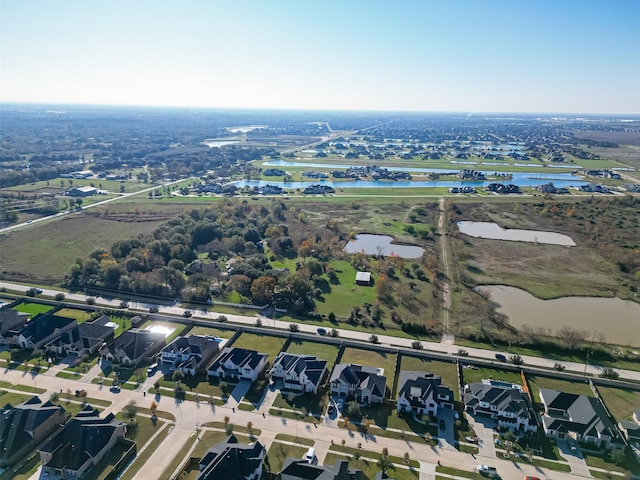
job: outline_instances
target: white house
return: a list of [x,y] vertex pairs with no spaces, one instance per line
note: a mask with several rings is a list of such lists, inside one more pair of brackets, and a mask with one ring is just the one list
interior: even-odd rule
[[207,370],[208,375],[213,377],[255,381],[267,366],[268,360],[268,354],[246,349],[228,347],[223,349],[214,362]]
[[381,403],[384,399],[386,395],[386,378],[378,368],[353,364],[342,363],[335,366],[330,379],[331,389],[333,395],[337,395],[343,397],[352,397],[361,403],[367,404],[374,403]]
[[484,416],[494,419],[498,426],[515,430],[530,432],[537,432],[536,418],[527,395],[522,390],[511,385],[500,385],[489,383],[476,383],[465,386],[464,397],[465,409],[474,416]]
[[422,415],[437,416],[439,408],[444,408],[452,410],[454,407],[454,397],[453,392],[449,387],[443,386],[441,377],[427,372],[411,371],[403,371],[400,372],[398,384],[398,391],[397,408],[398,412],[413,412],[418,415]]
[[169,365],[169,371],[180,370],[186,375],[195,375],[200,372],[204,372],[219,350],[219,342],[210,337],[198,335],[191,335],[187,337],[180,336],[175,339],[160,351],[160,360],[161,364]]
[[317,389],[325,374],[327,361],[311,356],[281,352],[275,359],[272,367],[269,373],[272,379],[284,382],[284,388],[296,391],[317,393]]

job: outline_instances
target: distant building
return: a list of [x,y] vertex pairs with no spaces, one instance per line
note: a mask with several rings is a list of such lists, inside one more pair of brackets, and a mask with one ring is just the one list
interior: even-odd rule
[[87,186],[83,186],[79,187],[75,187],[67,191],[67,196],[78,197],[86,197],[95,195],[99,192],[95,187]]
[[356,278],[355,280],[357,285],[366,286],[370,286],[371,284],[371,273],[369,272],[357,272],[356,274]]

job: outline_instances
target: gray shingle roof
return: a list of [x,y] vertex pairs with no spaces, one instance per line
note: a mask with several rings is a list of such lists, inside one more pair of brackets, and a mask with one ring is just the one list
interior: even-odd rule
[[218,443],[208,450],[200,462],[200,472],[195,480],[244,480],[250,476],[259,467],[265,454],[264,446],[258,442],[251,444],[243,444],[239,443],[236,437],[231,435],[224,441]]

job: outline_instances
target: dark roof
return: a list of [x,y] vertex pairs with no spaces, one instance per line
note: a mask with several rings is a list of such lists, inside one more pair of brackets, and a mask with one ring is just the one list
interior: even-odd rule
[[195,356],[199,358],[207,357],[218,349],[218,342],[211,338],[200,335],[191,335],[187,337],[180,336],[175,339],[169,344],[162,349],[162,352],[171,352],[177,355],[184,355]]
[[540,389],[540,395],[546,410],[543,420],[546,428],[562,432],[573,432],[592,437],[608,436],[615,440],[619,438],[619,434],[601,402],[597,398],[587,396],[561,392],[551,389]]
[[424,406],[431,398],[438,403],[438,395],[446,397],[448,401],[453,402],[453,393],[451,389],[441,384],[442,380],[441,377],[428,372],[412,371],[401,370],[398,385],[398,399],[404,396],[412,406]]
[[280,352],[276,357],[271,368],[272,372],[279,364],[285,372],[285,376],[289,372],[294,372],[298,376],[304,373],[313,384],[316,385],[320,382],[322,375],[326,368],[327,361],[311,356],[300,354],[292,354],[284,352]]
[[57,469],[77,470],[91,458],[95,457],[106,447],[114,433],[115,429],[124,425],[121,421],[115,419],[114,414],[109,414],[104,418],[99,418],[99,411],[88,405],[65,425],[66,426],[39,450],[51,454],[51,459],[47,462],[47,466]]
[[195,480],[245,480],[251,474],[259,468],[266,453],[264,447],[258,442],[251,444],[241,444],[233,434],[224,441],[218,443],[209,449],[200,462],[200,472]]
[[268,358],[268,354],[246,349],[230,347],[226,347],[222,351],[213,364],[207,369],[214,371],[221,367],[225,370],[227,370],[223,364],[230,361],[239,369],[246,367],[253,369],[257,367],[262,360]]
[[18,328],[22,328],[29,318],[29,314],[23,312],[19,312],[10,308],[4,308],[0,310],[0,332],[4,332]]
[[479,402],[486,402],[495,407],[500,412],[508,412],[513,413],[519,418],[528,418],[532,424],[535,420],[535,416],[532,413],[527,395],[521,391],[512,387],[479,383],[469,384],[469,392],[465,392],[464,397],[464,401],[466,405],[476,406],[475,398]]
[[335,366],[329,382],[332,382],[340,380],[347,384],[360,389],[367,388],[375,395],[381,397],[385,397],[386,387],[386,377],[378,373],[378,368],[353,364],[342,363]]
[[65,411],[63,407],[55,405],[48,401],[44,403],[36,396],[14,407],[8,404],[0,409],[0,458],[9,458],[34,439],[32,432],[35,430],[53,415],[61,412],[64,416]]
[[[94,322],[84,322],[63,333],[59,338],[53,340],[47,345],[73,345],[79,350],[84,348],[91,349],[102,344],[105,338],[115,333],[113,327],[105,326],[105,322],[110,320],[108,317],[104,316]],[[104,317],[107,320],[103,321]]]
[[73,323],[77,323],[76,319],[59,316],[52,314],[38,314],[30,320],[24,328],[20,332],[21,335],[35,344],[41,341],[52,334],[58,329],[62,329]]
[[280,473],[280,480],[359,480],[363,478],[363,472],[359,470],[349,469],[347,460],[337,460],[334,466],[325,466],[309,464],[306,460],[287,457]]
[[132,328],[120,335],[115,341],[113,351],[116,351],[121,348],[127,356],[133,361],[145,356],[155,353],[152,348],[152,346],[165,343],[165,334],[144,329]]

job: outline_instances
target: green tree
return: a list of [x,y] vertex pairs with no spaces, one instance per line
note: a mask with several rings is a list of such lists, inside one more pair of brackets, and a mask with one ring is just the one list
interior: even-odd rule
[[382,474],[386,474],[387,471],[393,467],[393,463],[391,462],[387,456],[383,456],[378,460],[377,464],[378,468],[384,473]]
[[128,419],[130,423],[133,423],[137,414],[138,410],[137,404],[134,400],[130,400],[123,408],[122,411],[122,415],[124,419]]
[[348,404],[347,409],[347,413],[351,416],[359,416],[361,413],[361,409],[359,403],[356,401],[350,401]]

